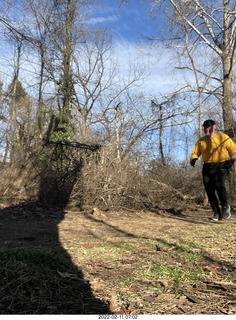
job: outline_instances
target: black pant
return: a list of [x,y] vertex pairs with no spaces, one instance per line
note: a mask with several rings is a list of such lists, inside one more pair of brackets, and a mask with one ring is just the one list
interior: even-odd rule
[[228,172],[228,170],[224,168],[224,163],[207,163],[203,165],[203,180],[205,189],[211,206],[214,212],[219,213],[220,213],[219,204],[216,194],[216,192],[218,196],[222,207],[226,207],[228,203],[227,202],[227,194],[225,186],[225,182]]

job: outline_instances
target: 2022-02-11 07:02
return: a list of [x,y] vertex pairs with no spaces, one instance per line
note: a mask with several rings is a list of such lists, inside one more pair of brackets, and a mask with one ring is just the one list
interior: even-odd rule
[[117,314],[113,314],[111,315],[98,315],[98,319],[102,320],[103,319],[112,319],[116,320],[123,319],[123,320],[130,319],[132,320],[133,319],[137,320],[138,319],[138,315],[131,315]]

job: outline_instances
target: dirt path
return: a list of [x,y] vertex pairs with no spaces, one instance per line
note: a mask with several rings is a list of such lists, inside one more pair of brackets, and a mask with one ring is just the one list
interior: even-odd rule
[[[121,313],[160,314],[236,314],[236,292],[235,257],[236,235],[235,231],[236,221],[236,214],[232,215],[230,220],[215,222],[209,220],[212,214],[210,209],[194,206],[190,208],[158,208],[153,212],[130,213],[126,212],[110,212],[99,215],[86,214],[69,210],[64,219],[59,225],[60,240],[63,246],[70,254],[75,264],[79,264],[97,296],[108,301],[112,301],[112,308]],[[184,276],[185,271],[188,276]],[[198,272],[202,272],[201,277]]]
[[[164,203],[150,212],[101,212],[95,215],[90,212],[80,212],[75,209],[64,211],[55,208],[43,209],[34,204],[23,206],[4,206],[0,212],[0,248],[39,248],[60,249],[62,253],[66,255],[71,262],[71,268],[75,266],[81,272],[86,283],[90,285],[92,291],[84,304],[83,312],[97,312],[91,309],[93,304],[91,296],[93,295],[101,308],[105,312],[104,305],[108,305],[110,313],[137,314],[236,314],[236,263],[235,258],[236,236],[236,213],[229,220],[218,222],[213,222],[208,219],[212,214],[210,209],[194,205],[190,206],[173,204],[166,207]],[[72,283],[78,281],[71,269],[58,275],[68,277]],[[66,309],[66,313],[70,313],[70,309]]]

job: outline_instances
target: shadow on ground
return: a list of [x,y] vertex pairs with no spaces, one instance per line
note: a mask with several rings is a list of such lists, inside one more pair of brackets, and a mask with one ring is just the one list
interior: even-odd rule
[[0,281],[1,285],[0,296],[0,314],[106,314],[108,311],[107,305],[94,296],[90,286],[89,282],[85,280],[82,272],[72,261],[66,250],[61,246],[58,234],[58,225],[64,218],[65,212],[59,208],[50,208],[39,206],[39,203],[26,203],[17,206],[13,206],[5,208],[0,211]]
[[58,231],[58,224],[66,217],[64,209],[68,202],[75,183],[81,178],[82,158],[78,157],[74,159],[70,156],[62,158],[65,163],[59,170],[57,164],[54,160],[56,154],[64,154],[55,149],[50,161],[45,160],[46,166],[40,173],[38,196],[37,201],[23,203],[18,205],[1,208],[0,215],[0,314],[108,314],[107,304],[94,296],[89,282],[84,279],[84,275],[78,266],[73,263],[70,256],[61,244]]

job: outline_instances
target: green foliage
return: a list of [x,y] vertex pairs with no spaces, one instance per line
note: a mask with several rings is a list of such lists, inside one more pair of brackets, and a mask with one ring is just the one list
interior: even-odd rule
[[63,79],[62,75],[61,77],[57,82],[58,91],[59,95],[63,98],[62,99],[64,103],[67,97],[68,98],[68,102],[71,103],[75,100],[75,93],[74,86],[74,82],[71,76]]
[[145,271],[141,275],[142,277],[145,276],[150,279],[160,279],[165,278],[171,281],[173,281],[177,283],[184,282],[193,282],[197,280],[200,280],[204,278],[204,273],[203,269],[198,267],[192,268],[184,268],[180,265],[175,265],[173,266],[162,263],[158,264],[153,264]]
[[147,280],[150,281],[154,281],[163,279],[167,279],[168,281],[172,281],[178,284],[182,282],[188,282],[193,283],[197,281],[204,280],[205,274],[202,267],[191,266],[187,267],[183,265],[176,263],[176,265],[170,265],[165,262],[149,262],[138,267],[132,274],[128,274],[118,280],[119,285],[129,286],[133,283],[140,282]]
[[71,116],[68,111],[68,113],[60,115],[59,117],[59,121],[58,125],[56,129],[52,134],[50,139],[54,142],[67,142],[71,141],[73,137],[75,132],[75,128],[71,125]]
[[70,147],[69,149],[66,144],[72,141],[73,137],[74,137],[75,129],[71,124],[71,117],[69,113],[65,114],[61,114],[59,118],[59,122],[56,129],[52,134],[50,138],[51,142],[55,142],[55,146],[52,158],[52,164],[58,169],[62,170],[66,168],[68,164],[68,160],[70,161],[72,151]]

